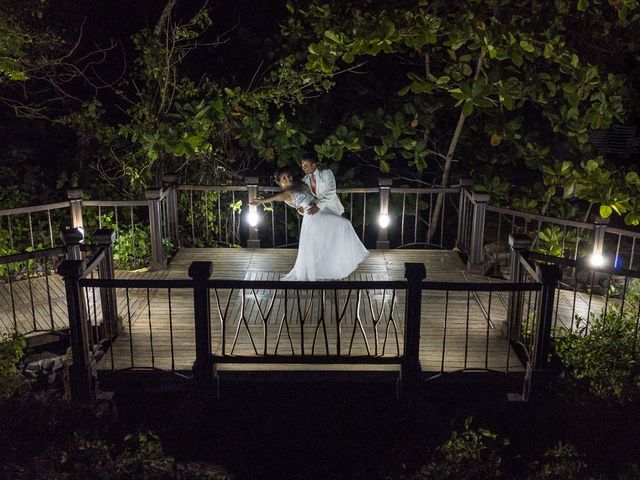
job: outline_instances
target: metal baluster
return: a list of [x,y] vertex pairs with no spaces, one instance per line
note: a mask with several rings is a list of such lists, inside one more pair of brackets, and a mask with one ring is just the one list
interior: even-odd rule
[[192,235],[191,240],[192,246],[196,246],[194,245],[195,239],[195,223],[194,218],[193,197],[193,192],[192,190],[189,192],[190,196],[190,207],[191,229]]
[[490,325],[492,325],[491,317],[492,295],[493,291],[489,291],[489,295],[487,313],[486,341],[485,346],[485,369],[488,369],[489,345],[489,341]]
[[404,227],[405,221],[406,201],[406,192],[403,192],[402,212],[401,223],[401,243],[400,241],[401,246],[404,246]]
[[350,222],[353,223],[353,199],[354,195],[352,192],[350,195],[350,214],[349,212],[350,218]]
[[119,235],[120,230],[119,225],[118,206],[114,206],[114,211],[115,227],[116,233],[117,231]]
[[50,320],[50,326],[52,331],[56,330],[55,329],[55,324],[53,316],[52,305],[51,295],[50,290],[49,273],[49,269],[47,264],[49,257],[44,257],[44,269],[45,277],[46,291]]
[[362,230],[362,242],[364,243],[365,242],[365,238],[366,218],[367,196],[366,191],[363,196],[363,209]]
[[205,233],[206,245],[209,246],[209,216],[208,209],[209,211],[208,204],[208,191],[204,191],[205,222]]
[[[432,225],[431,220],[433,217],[432,212],[433,214],[433,194],[429,193],[428,215],[427,238],[427,243],[429,243],[431,238],[432,232],[434,226]],[[419,208],[419,204],[418,200],[419,194],[417,194],[416,209],[416,219],[418,218]],[[417,235],[417,230],[416,233]]]
[[29,234],[30,240],[30,241],[32,249],[35,249],[34,237],[33,232],[33,227],[31,213],[28,213]]
[[574,266],[573,275],[573,299],[572,304],[571,321],[570,330],[573,331],[575,315],[576,304],[577,296],[577,271]]
[[560,284],[556,290],[555,310],[553,324],[553,328],[557,328],[558,314],[559,305],[560,301]]
[[275,214],[275,208],[272,208],[270,213],[271,219],[272,242],[272,247],[276,247],[275,232],[275,217],[274,212]]
[[137,265],[136,245],[135,236],[135,228],[134,217],[133,206],[130,206],[131,234],[131,239],[132,251],[133,261],[134,265]]
[[445,290],[444,319],[442,344],[441,369],[440,372],[444,372],[445,359],[446,345],[447,325],[448,319],[448,308],[449,290]]
[[[93,300],[93,308],[94,326],[94,330],[93,334],[94,342],[97,346],[100,343],[99,328],[97,312],[97,307],[96,292],[95,294],[96,287],[91,287],[92,294]],[[94,272],[92,271],[89,278],[94,279]]]
[[222,242],[222,218],[221,201],[221,197],[222,193],[221,192],[217,192],[216,199],[217,197],[218,218],[218,242]]
[[147,307],[148,315],[149,336],[150,344],[151,358],[152,368],[155,368],[155,360],[153,340],[152,324],[151,317],[150,291],[147,287],[146,292]]
[[14,250],[14,243],[13,239],[12,226],[11,215],[9,215],[7,216],[8,222],[8,226],[10,241],[10,246],[11,250]]
[[53,249],[54,245],[53,234],[52,229],[52,225],[50,209],[47,209],[48,224],[50,240],[50,245]]
[[635,248],[636,237],[633,237],[629,264],[628,268],[631,269],[633,269],[633,260]]
[[171,293],[171,289],[169,286],[168,291],[168,298],[169,314],[170,340],[171,362],[171,367],[172,371],[175,371],[175,363],[174,346],[173,327],[172,308]]
[[466,312],[465,329],[465,339],[464,362],[464,368],[467,369],[468,359],[469,334],[470,312],[470,299],[471,293],[468,289],[467,292]]
[[[235,209],[232,209],[232,240],[235,241],[237,237],[236,228],[236,213]],[[231,191],[232,197],[232,204],[235,204],[235,191]]]
[[445,199],[442,204],[442,209],[440,217],[440,246],[442,249],[444,242],[444,219],[446,215],[446,196],[445,194]]
[[134,368],[134,360],[133,337],[132,326],[131,313],[130,302],[129,291],[129,287],[126,287],[125,290],[126,303],[129,334],[130,359],[131,363],[131,368]]
[[7,271],[7,282],[8,280],[10,298],[11,302],[12,312],[14,323],[14,330],[18,331],[17,319],[15,303],[13,288],[13,283],[11,277],[11,267],[12,263],[8,263],[6,267]]
[[31,260],[27,259],[26,262],[26,271],[28,287],[29,292],[30,304],[33,322],[33,327],[34,331],[38,330],[37,326],[37,322],[36,318],[34,301],[32,285],[30,270],[30,264]]
[[102,229],[102,220],[101,207],[102,206],[98,205],[98,228],[101,229]]
[[413,244],[415,245],[417,242],[418,222],[418,213],[419,199],[419,195],[420,194],[416,193],[416,197],[414,209],[414,239]]
[[288,237],[289,239],[288,228],[288,209],[286,205],[283,205],[284,209],[284,221],[285,245],[289,244]]

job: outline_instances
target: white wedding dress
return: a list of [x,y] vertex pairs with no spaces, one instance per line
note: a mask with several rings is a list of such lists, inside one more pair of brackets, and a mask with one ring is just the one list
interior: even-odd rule
[[[357,236],[349,220],[334,213],[326,208],[312,215],[304,213],[299,240],[298,254],[293,269],[281,279],[289,281],[311,281],[336,280],[344,278],[351,274],[364,259],[370,254]],[[295,208],[302,207],[306,210],[313,201],[314,197],[305,185],[300,184],[293,187],[293,203],[286,202]]]

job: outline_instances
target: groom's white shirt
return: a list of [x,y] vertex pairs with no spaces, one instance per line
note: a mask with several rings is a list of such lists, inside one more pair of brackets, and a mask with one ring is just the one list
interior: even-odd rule
[[314,194],[317,199],[316,204],[321,211],[326,208],[338,215],[342,215],[344,211],[344,208],[337,195],[335,178],[333,172],[328,169],[320,170],[316,169],[314,173],[316,180],[316,189],[315,194],[311,186],[311,174],[306,175],[303,179],[304,182]]

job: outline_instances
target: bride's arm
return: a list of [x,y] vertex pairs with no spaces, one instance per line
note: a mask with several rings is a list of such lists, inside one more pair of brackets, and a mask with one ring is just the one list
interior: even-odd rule
[[268,203],[276,201],[284,201],[291,200],[291,191],[286,190],[267,198],[263,199],[256,199],[249,204],[255,206],[265,203]]

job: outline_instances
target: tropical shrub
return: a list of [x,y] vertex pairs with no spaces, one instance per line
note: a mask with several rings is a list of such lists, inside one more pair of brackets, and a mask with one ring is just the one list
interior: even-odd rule
[[477,480],[483,479],[488,480],[502,477],[502,459],[500,455],[499,448],[510,444],[507,439],[499,440],[497,435],[484,428],[471,429],[472,417],[465,419],[464,430],[460,432],[454,431],[449,439],[443,445],[438,448],[435,458],[427,464],[416,474],[416,478],[420,480],[442,479]]
[[26,341],[24,337],[17,332],[9,333],[4,333],[0,338],[0,397],[8,397],[25,390],[27,385],[19,373],[17,366],[19,361],[23,358],[26,347]]
[[569,379],[595,396],[604,400],[624,403],[638,399],[640,394],[640,369],[638,368],[639,356],[637,345],[637,325],[633,318],[622,314],[611,308],[607,313],[592,315],[588,321],[581,317],[576,316],[576,324],[573,330],[563,327],[557,330],[555,348],[556,354],[566,370]]
[[557,444],[549,448],[544,452],[542,461],[533,461],[529,466],[530,473],[526,478],[529,480],[585,480],[592,477],[586,476],[587,465],[583,458],[572,444],[562,442],[558,442]]

